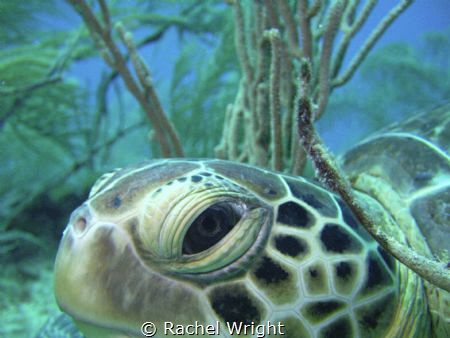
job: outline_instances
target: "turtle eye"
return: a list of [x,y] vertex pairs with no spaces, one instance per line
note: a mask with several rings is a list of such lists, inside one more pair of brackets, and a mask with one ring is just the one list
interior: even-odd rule
[[184,238],[182,248],[182,254],[187,255],[196,254],[208,249],[217,243],[228,234],[239,221],[241,218],[241,214],[238,207],[229,202],[219,202],[205,209],[191,224]]

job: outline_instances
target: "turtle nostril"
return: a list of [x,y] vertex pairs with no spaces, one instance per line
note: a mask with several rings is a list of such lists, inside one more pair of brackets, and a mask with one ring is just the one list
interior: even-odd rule
[[78,217],[73,224],[73,228],[76,232],[80,234],[83,233],[86,228],[87,224],[87,222],[85,218],[83,217]]
[[88,208],[86,205],[82,205],[82,206],[75,210],[72,214],[69,223],[71,227],[75,234],[79,236],[85,233],[92,223],[92,218]]

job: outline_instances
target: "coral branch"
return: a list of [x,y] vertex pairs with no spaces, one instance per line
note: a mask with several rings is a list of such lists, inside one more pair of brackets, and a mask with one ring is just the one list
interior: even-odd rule
[[301,35],[301,39],[302,45],[301,44],[302,52],[302,56],[312,61],[312,34],[310,22],[310,17],[308,14],[308,4],[307,0],[299,0],[298,5],[298,13],[300,20]]
[[371,34],[367,40],[360,49],[356,55],[351,62],[347,70],[340,77],[333,81],[332,86],[337,87],[342,85],[348,81],[353,75],[356,70],[374,45],[386,30],[392,23],[414,0],[404,0],[391,10],[388,14],[379,24]]
[[106,3],[105,0],[98,0],[100,6],[104,24],[107,30],[109,31],[111,27],[111,23],[110,18],[109,11]]
[[365,4],[358,16],[357,21],[353,21],[354,14],[357,5],[360,1],[354,1],[348,6],[346,15],[347,21],[344,21],[345,29],[344,27],[345,34],[342,39],[337,49],[334,63],[332,73],[332,78],[335,78],[338,74],[340,70],[349,44],[351,40],[354,36],[359,30],[370,14],[375,6],[378,0],[368,0]]
[[322,7],[323,4],[322,3],[323,0],[315,0],[315,1],[310,7],[307,14],[309,18],[313,18],[314,16],[318,14],[318,13]]
[[281,121],[280,112],[281,108],[280,99],[280,57],[281,59],[280,52],[281,45],[280,32],[276,29],[272,29],[266,32],[266,36],[270,39],[272,52],[271,54],[270,77],[270,105],[271,127],[272,164],[272,169],[279,171],[282,170],[282,151],[281,128]]
[[144,96],[149,98],[153,106],[153,113],[158,120],[158,124],[161,125],[162,130],[168,133],[172,142],[176,156],[182,156],[183,153],[180,141],[174,127],[166,115],[158,98],[152,82],[149,69],[138,53],[133,41],[131,33],[125,31],[124,27],[119,22],[116,27],[123,41],[127,47],[135,70],[141,85],[144,90]]
[[272,28],[280,29],[279,17],[276,9],[275,4],[272,0],[264,0],[264,2],[268,18],[269,26]]
[[4,89],[0,88],[0,95],[15,95],[24,93],[28,94],[32,91],[40,88],[45,86],[53,84],[62,80],[62,76],[58,75],[57,76],[49,77],[44,78],[36,82],[21,88],[10,88]]
[[235,17],[235,23],[236,21],[235,30],[235,37],[236,49],[238,53],[241,65],[242,65],[244,73],[246,77],[247,81],[251,81],[253,77],[253,71],[250,62],[247,50],[247,42],[245,36],[245,32],[243,15],[241,6],[239,0],[234,1]]
[[128,49],[138,76],[139,84],[134,78],[126,63],[126,58],[122,53],[112,38],[110,26],[110,16],[105,1],[99,0],[104,26],[100,23],[85,0],[67,0],[80,14],[88,27],[96,43],[101,50],[101,55],[107,63],[121,75],[128,89],[137,100],[147,115],[155,131],[156,138],[161,148],[162,155],[166,157],[177,156],[183,156],[181,144],[174,128],[169,121],[163,110],[149,77],[144,63],[138,55],[131,38],[127,39],[123,26],[121,35]]
[[279,2],[280,12],[283,18],[286,23],[286,28],[289,44],[291,48],[295,51],[297,50],[298,46],[298,36],[297,29],[293,13],[292,12],[289,7],[287,0],[280,0]]
[[[292,174],[302,174],[307,156],[298,144],[296,124],[292,123],[296,118],[296,103],[298,68],[298,63],[303,57],[311,63],[311,78],[307,93],[315,112],[314,120],[320,118],[325,111],[333,91],[337,84],[341,85],[349,80],[375,42],[392,22],[407,6],[413,0],[402,0],[401,4],[389,13],[368,39],[343,77],[338,78],[351,40],[361,28],[376,4],[376,0],[313,0],[299,0],[295,1],[281,0],[269,0],[249,1],[249,5],[244,6],[244,2],[236,0],[228,0],[234,6],[235,45],[243,75],[238,95],[240,99],[235,101],[232,114],[239,113],[246,123],[239,128],[240,137],[230,137],[231,130],[224,131],[221,143],[233,141],[241,143],[236,145],[227,144],[225,156],[233,154],[229,149],[242,149],[238,158],[246,158],[250,164],[284,170]],[[279,44],[267,37],[267,32],[272,29],[278,29]],[[234,117],[230,117],[230,121],[237,121]],[[274,54],[275,47],[279,50]]]
[[318,108],[316,112],[315,119],[319,119],[323,113],[328,102],[328,98],[330,93],[330,72],[331,56],[333,48],[333,44],[338,30],[340,21],[346,5],[347,1],[336,1],[332,7],[327,22],[326,31],[325,31],[320,60],[319,79],[319,101]]

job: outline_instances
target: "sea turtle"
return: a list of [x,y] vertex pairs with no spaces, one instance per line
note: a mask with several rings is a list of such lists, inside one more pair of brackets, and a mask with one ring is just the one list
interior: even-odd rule
[[[146,162],[107,174],[100,178],[91,190],[88,200],[73,212],[59,248],[55,268],[55,291],[58,305],[74,319],[79,329],[88,337],[127,337],[142,336],[142,324],[149,322],[144,328],[148,332],[157,327],[156,337],[187,335],[230,337],[230,329],[241,329],[241,336],[262,337],[262,333],[291,338],[300,337],[450,337],[449,293],[424,281],[385,252],[360,225],[342,200],[316,182],[233,162],[213,159],[165,159]],[[390,127],[365,140],[341,157],[341,164],[361,199],[383,230],[423,255],[443,257],[449,248],[450,232],[450,162],[448,152],[450,144],[450,106],[445,106]]]

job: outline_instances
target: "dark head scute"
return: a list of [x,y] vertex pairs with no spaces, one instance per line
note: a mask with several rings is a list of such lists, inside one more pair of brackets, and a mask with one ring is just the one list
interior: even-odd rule
[[347,306],[344,302],[337,300],[326,300],[324,301],[317,301],[308,303],[303,306],[301,311],[304,316],[313,323],[317,323],[327,319],[341,310]]
[[278,208],[277,222],[285,225],[289,225],[295,227],[304,228],[308,228],[312,227],[315,223],[315,218],[306,208],[295,202],[288,202],[281,204]]
[[200,182],[203,178],[202,176],[198,175],[193,175],[191,176],[191,180],[193,183],[197,183]]
[[362,245],[356,237],[350,233],[343,227],[337,224],[326,224],[322,230],[320,234],[320,239],[323,245],[323,247],[327,252],[342,253],[359,253],[362,249]]
[[276,284],[286,280],[289,278],[289,273],[283,269],[280,265],[270,258],[264,255],[261,260],[258,267],[254,272],[256,278],[267,284]]
[[328,217],[333,218],[337,217],[337,209],[334,202],[328,193],[317,187],[312,184],[291,178],[285,176],[285,179],[293,196],[303,201],[315,209],[324,216]]
[[352,326],[350,317],[344,317],[338,319],[330,324],[324,327],[319,333],[319,337],[328,338],[349,338],[354,337],[353,327]]
[[242,186],[243,186],[264,198],[270,200],[275,200],[285,196],[285,188],[279,176],[273,173],[264,171],[255,167],[226,161],[220,161],[208,161],[207,163],[208,167],[212,169],[221,175],[226,177]]
[[223,321],[232,323],[232,322],[248,324],[252,322],[257,323],[264,317],[266,312],[262,303],[253,296],[251,292],[242,284],[230,284],[232,285],[227,285],[215,287],[209,294],[209,298],[212,306],[215,312]]
[[355,309],[355,313],[360,329],[364,334],[365,337],[386,337],[386,331],[391,324],[395,309],[397,308],[396,302],[397,298],[395,294],[391,292],[377,300],[361,306]]
[[291,315],[285,316],[276,317],[271,321],[271,325],[273,323],[279,323],[283,324],[282,331],[283,335],[280,334],[276,335],[270,334],[272,335],[266,335],[267,338],[274,337],[300,338],[310,337],[312,335],[299,318]]
[[122,203],[122,199],[120,195],[118,194],[116,194],[116,195],[112,197],[108,204],[108,207],[112,209],[116,209],[119,208]]
[[333,264],[333,272],[334,276],[333,280],[334,286],[338,293],[346,295],[354,292],[360,276],[360,272],[356,263],[352,261],[341,261]]
[[383,268],[378,259],[369,256],[368,259],[368,277],[366,283],[366,287],[369,289],[373,288],[382,283],[385,279]]
[[373,252],[371,252],[366,259],[367,278],[360,292],[360,296],[370,295],[382,288],[393,284],[392,278],[384,264],[380,260],[377,254]]
[[396,266],[396,261],[394,257],[387,252],[380,246],[378,244],[377,249],[377,250],[380,255],[381,256],[388,267],[392,272],[395,272]]
[[351,277],[352,273],[352,267],[349,263],[345,262],[341,262],[337,264],[335,268],[336,272],[336,276],[342,279],[347,279]]
[[304,268],[303,269],[303,276],[305,283],[305,287],[309,295],[314,295],[325,294],[329,292],[328,278],[327,273],[325,266],[321,262],[317,262],[310,265]]
[[309,250],[308,244],[305,240],[289,235],[276,235],[273,240],[275,248],[281,253],[291,257],[297,257],[301,255],[305,255]]
[[291,269],[285,264],[277,262],[273,258],[266,256],[262,256],[256,264],[254,269],[250,273],[250,277],[262,292],[275,304],[283,304],[291,302],[296,297],[298,297],[298,292],[296,284],[297,283],[297,279],[295,271]]

